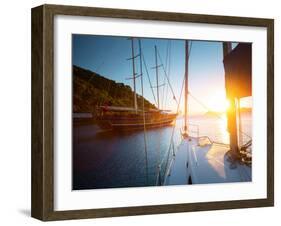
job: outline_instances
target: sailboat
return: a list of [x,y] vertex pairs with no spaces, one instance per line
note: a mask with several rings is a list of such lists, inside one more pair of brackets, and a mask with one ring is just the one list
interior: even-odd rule
[[164,179],[161,185],[197,184],[236,182],[248,182],[252,180],[251,159],[251,140],[244,144],[242,143],[238,144],[238,132],[242,132],[237,128],[240,124],[237,118],[240,109],[239,104],[240,98],[251,95],[251,44],[238,44],[232,51],[230,43],[223,43],[225,78],[225,86],[227,96],[231,104],[229,112],[227,113],[228,125],[228,129],[230,136],[230,144],[224,144],[215,142],[206,136],[193,136],[189,133],[188,98],[189,93],[188,86],[188,60],[189,56],[188,49],[189,40],[185,41],[186,60],[185,67],[185,120],[184,127],[181,133],[182,140],[174,154],[173,157],[164,173]]
[[[177,116],[177,113],[173,113],[169,110],[164,110],[160,108],[159,88],[163,85],[159,85],[159,81],[158,68],[162,66],[158,64],[158,57],[157,46],[155,46],[155,67],[154,67],[156,74],[156,81],[157,83],[155,87],[153,87],[157,89],[157,109],[145,109],[144,103],[141,110],[138,106],[137,99],[136,84],[137,78],[141,78],[142,97],[143,95],[143,82],[142,61],[144,57],[142,53],[141,42],[138,38],[139,49],[139,53],[135,56],[134,49],[134,38],[128,38],[131,40],[131,44],[132,56],[127,60],[132,60],[132,77],[128,79],[133,79],[134,107],[108,106],[103,105],[98,107],[99,112],[97,118],[97,122],[100,128],[104,129],[121,130],[131,130],[151,128],[168,126],[172,124],[175,120]],[[138,75],[136,72],[135,61],[139,57],[140,72]]]

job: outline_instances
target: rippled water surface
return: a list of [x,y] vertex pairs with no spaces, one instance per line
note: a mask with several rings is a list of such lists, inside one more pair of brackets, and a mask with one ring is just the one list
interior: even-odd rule
[[[95,124],[76,126],[73,129],[73,189],[83,189],[106,188],[123,187],[152,186],[157,184],[157,180],[161,180],[161,176],[164,173],[167,162],[171,158],[173,149],[176,150],[177,145],[181,142],[180,130],[183,126],[183,118],[177,118],[175,125],[173,139],[171,139],[173,131],[173,126],[147,130],[146,133],[146,146],[144,140],[144,131],[117,132],[113,131],[102,131]],[[208,136],[214,141],[225,143],[229,143],[229,136],[227,132],[226,118],[223,115],[221,118],[215,117],[197,117],[190,117],[189,123],[195,126],[190,126],[190,134],[196,137],[198,132],[200,136]],[[243,143],[248,140],[252,133],[252,123],[250,114],[243,114],[242,119]],[[158,166],[161,162],[161,171],[160,178],[158,176]]]

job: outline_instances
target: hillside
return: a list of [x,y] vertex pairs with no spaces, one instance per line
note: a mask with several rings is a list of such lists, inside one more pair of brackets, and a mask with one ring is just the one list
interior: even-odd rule
[[[106,78],[96,73],[82,68],[74,65],[73,68],[73,112],[91,112],[95,113],[96,107],[101,105],[105,105],[128,107],[133,107],[133,92],[130,86],[126,85],[122,83],[118,83],[112,80]],[[148,101],[149,100],[144,99],[145,103],[145,109],[152,108],[156,107]],[[137,100],[139,108],[141,109],[143,97],[138,95]]]

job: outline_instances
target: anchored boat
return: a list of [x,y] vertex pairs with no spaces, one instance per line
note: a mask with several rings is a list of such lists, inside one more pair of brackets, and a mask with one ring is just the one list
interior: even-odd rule
[[[172,124],[176,118],[177,114],[170,113],[166,111],[160,110],[151,109],[144,112],[144,116],[143,115],[143,111],[139,110],[136,114],[135,109],[131,108],[118,107],[110,106],[100,106],[101,115],[99,117],[98,124],[101,128],[106,129],[122,130],[139,129],[143,130],[144,124],[147,128],[153,128],[167,126]],[[145,117],[145,124],[143,118]]]
[[[160,108],[159,87],[163,86],[164,84],[159,85],[159,81],[158,68],[164,66],[159,64],[158,63],[158,53],[156,45],[155,47],[155,67],[152,68],[156,70],[156,80],[157,84],[153,87],[151,86],[154,98],[156,99],[152,88],[156,88],[157,100],[157,108],[153,109],[145,109],[144,101],[141,108],[138,107],[137,99],[136,84],[137,78],[141,78],[142,97],[143,95],[143,77],[142,66],[144,57],[142,53],[141,45],[141,41],[142,40],[138,39],[139,49],[139,53],[135,56],[134,49],[134,38],[130,38],[131,41],[132,57],[127,60],[132,60],[132,77],[127,79],[133,80],[134,107],[130,107],[110,106],[106,105],[98,107],[97,124],[103,129],[123,130],[140,129],[152,128],[168,126],[172,124],[175,120],[178,114],[177,113],[173,113],[169,110],[161,110]],[[135,58],[139,58],[140,72],[139,74],[136,73],[135,62]]]

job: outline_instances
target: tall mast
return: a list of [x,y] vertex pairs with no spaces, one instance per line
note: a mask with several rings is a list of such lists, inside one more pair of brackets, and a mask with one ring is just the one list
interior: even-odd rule
[[[231,96],[227,96],[228,100],[229,100],[230,106],[227,114],[228,122],[228,129],[230,136],[230,148],[232,152],[232,153],[237,154],[238,150],[237,130],[237,118],[236,114],[237,108],[237,102],[236,98]],[[223,56],[225,57],[232,51],[231,42],[223,42]]]
[[145,153],[146,177],[146,182],[148,185],[148,163],[147,146],[146,128],[145,110],[144,92],[143,85],[143,78],[142,61],[142,54],[141,39],[138,39],[139,45],[140,68],[141,84],[141,93],[143,98],[142,99],[142,104],[143,120],[144,138],[144,145]]
[[188,40],[186,40],[185,43],[185,99],[184,114],[185,118],[184,125],[184,130],[186,134],[188,131],[188,121],[187,123],[188,119],[188,57],[189,59],[188,54],[189,56],[188,49]]
[[157,52],[157,48],[155,44],[155,61],[156,67],[155,65],[156,73],[156,81],[157,85],[156,83],[157,93],[157,101],[158,109],[160,109],[159,93],[159,89],[158,74],[158,69],[159,65],[158,67]]
[[231,44],[231,42],[223,42],[223,55],[225,58],[225,56],[229,54],[227,53],[230,53],[232,49]]
[[138,110],[137,101],[136,86],[136,80],[135,82],[136,78],[135,67],[135,62],[134,47],[134,41],[132,37],[131,39],[131,43],[132,55],[132,59],[133,75],[132,77],[133,81],[134,97],[134,107],[136,114]]

